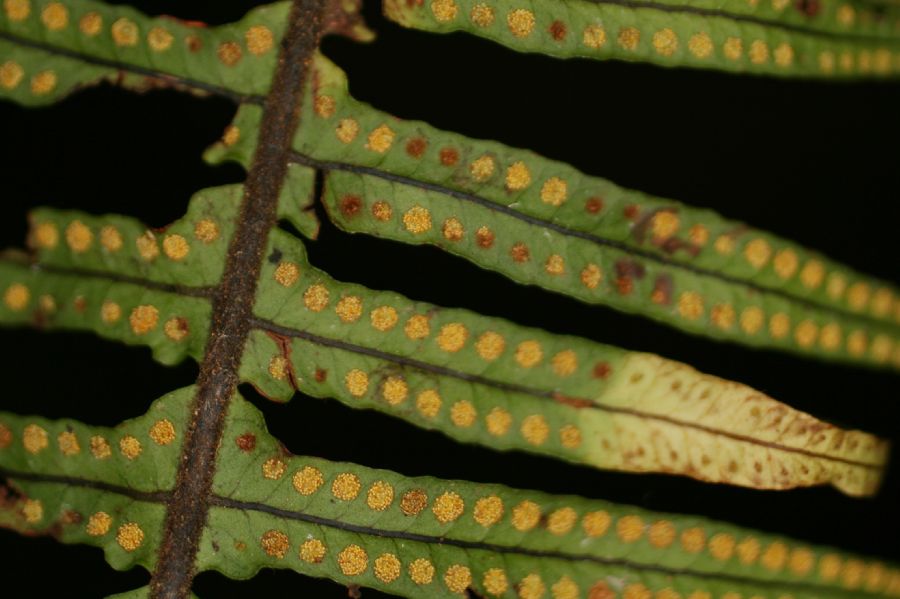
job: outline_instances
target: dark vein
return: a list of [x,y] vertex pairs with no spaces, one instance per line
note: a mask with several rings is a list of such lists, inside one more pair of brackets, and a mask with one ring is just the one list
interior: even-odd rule
[[38,41],[20,37],[5,31],[0,31],[0,39],[8,41],[14,44],[75,60],[88,64],[132,73],[165,81],[177,85],[181,85],[231,99],[237,103],[261,104],[263,100],[260,96],[250,95],[243,95],[226,88],[188,78],[176,76],[168,73],[118,61],[90,55]]
[[138,277],[88,269],[37,264],[34,268],[39,271],[60,275],[68,275],[82,277],[87,277],[143,287],[147,289],[190,297],[211,299],[214,295],[216,287],[196,287],[158,282]]
[[896,43],[891,37],[852,32],[842,33],[811,27],[806,25],[789,23],[745,14],[733,13],[720,9],[670,4],[645,0],[585,0],[591,4],[619,6],[631,9],[645,9],[678,14],[691,14],[708,17],[720,18],[742,23],[748,23],[781,30],[829,39],[844,41],[848,40],[874,42],[874,41]]
[[[357,345],[336,339],[328,338],[305,331],[285,327],[264,319],[254,318],[252,324],[256,328],[283,336],[302,339],[319,345],[343,350],[384,360],[401,366],[469,382],[510,392],[519,393],[556,402],[561,396],[557,393],[514,383],[509,383],[436,365],[372,348]],[[810,450],[780,444],[671,417],[618,406],[611,406],[587,399],[566,397],[580,402],[584,402],[587,408],[610,413],[629,415],[640,419],[655,420],[720,436],[735,440],[776,450],[878,471],[883,469],[883,465],[819,453]]]
[[256,502],[250,502],[214,495],[211,499],[211,504],[223,508],[258,512],[289,520],[305,522],[359,534],[436,545],[443,545],[469,550],[476,550],[525,556],[541,559],[557,559],[572,562],[584,562],[610,566],[617,566],[634,570],[659,573],[672,576],[687,575],[703,579],[720,580],[763,587],[775,587],[782,589],[786,586],[819,590],[826,585],[818,585],[814,583],[758,579],[727,573],[715,573],[683,568],[676,568],[632,561],[625,558],[606,557],[574,554],[561,551],[541,550],[518,546],[509,546],[477,541],[470,541],[443,536],[428,535],[403,531],[379,529],[340,521],[302,512],[283,509]]
[[164,491],[146,492],[101,481],[92,480],[76,477],[28,472],[22,472],[0,468],[0,477],[12,480],[20,480],[32,482],[58,484],[96,490],[126,496],[137,501],[166,504],[171,496],[171,491]]
[[879,328],[891,325],[867,314],[855,314],[841,308],[821,303],[815,300],[798,297],[780,289],[766,287],[756,282],[672,259],[613,239],[606,238],[526,214],[508,206],[492,202],[477,195],[448,188],[438,184],[423,181],[369,167],[334,161],[322,161],[294,151],[291,156],[296,163],[328,171],[341,171],[370,176],[412,187],[448,196],[486,208],[535,226],[554,231],[565,236],[579,238],[600,246],[609,247],[654,262],[732,284],[746,287],[760,294],[768,294],[797,303],[803,306],[846,318],[861,320]]

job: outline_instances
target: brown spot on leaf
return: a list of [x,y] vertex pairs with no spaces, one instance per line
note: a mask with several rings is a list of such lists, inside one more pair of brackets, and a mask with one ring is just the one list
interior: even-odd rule
[[241,435],[236,438],[236,444],[240,450],[248,453],[253,451],[256,446],[256,436],[251,433],[246,433]]
[[356,195],[345,195],[340,202],[340,208],[341,212],[345,218],[351,218],[357,215],[362,210],[362,201],[360,197]]
[[797,0],[795,6],[797,10],[806,16],[812,18],[819,14],[821,8],[821,4],[819,0]]
[[523,243],[520,242],[513,245],[510,251],[510,254],[513,260],[518,263],[523,263],[529,260],[530,256],[530,252],[527,246]]
[[657,304],[663,305],[667,305],[671,304],[673,289],[673,281],[671,276],[667,274],[661,274],[656,278],[651,296],[652,301]]
[[603,202],[602,198],[596,197],[592,197],[587,200],[585,204],[585,209],[587,213],[593,214],[597,214],[602,210],[603,206]]
[[592,372],[594,378],[606,379],[609,375],[611,371],[610,365],[606,361],[596,362]]
[[320,383],[324,382],[327,377],[327,371],[321,368],[317,368],[314,375],[316,381]]
[[594,403],[588,400],[580,398],[569,397],[559,393],[553,393],[553,399],[557,402],[578,409],[588,408],[594,405]]
[[567,32],[566,26],[563,22],[559,20],[555,20],[551,25],[549,30],[553,39],[557,41],[561,41],[565,39]]
[[188,48],[190,52],[194,53],[198,52],[203,49],[203,44],[202,40],[198,37],[193,35],[189,35],[186,39],[186,43]]
[[427,147],[427,141],[422,138],[412,138],[406,145],[406,151],[408,155],[414,158],[421,158]]
[[439,157],[441,164],[445,166],[453,166],[458,163],[459,158],[459,154],[456,149],[450,148],[441,148]]
[[629,295],[633,290],[633,278],[642,279],[646,273],[644,266],[637,262],[630,260],[618,260],[615,265],[616,275],[616,285],[618,292],[622,295]]
[[606,582],[601,581],[593,585],[588,592],[588,599],[615,599],[616,595]]
[[486,227],[480,227],[476,233],[476,241],[479,246],[484,249],[488,249],[493,246],[495,238],[494,233]]
[[623,210],[623,214],[626,219],[633,220],[637,218],[640,212],[639,206],[631,204],[626,206]]
[[85,298],[83,296],[79,296],[75,298],[74,303],[74,309],[79,313],[84,313],[87,306]]

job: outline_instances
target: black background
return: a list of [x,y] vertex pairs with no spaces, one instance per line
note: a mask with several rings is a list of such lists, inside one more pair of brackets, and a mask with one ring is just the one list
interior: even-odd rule
[[[353,95],[397,116],[425,120],[439,127],[532,149],[623,185],[715,210],[809,245],[860,270],[897,282],[900,178],[900,83],[841,84],[748,77],[609,62],[562,61],[514,52],[464,35],[439,36],[404,30],[384,20],[375,1],[364,12],[379,38],[366,46],[339,39],[326,40],[323,51],[347,71]],[[428,474],[601,498],[662,510],[699,514],[892,559],[900,558],[900,478],[894,466],[878,498],[850,499],[828,488],[762,493],[672,477],[602,472],[517,453],[505,454],[458,444],[377,413],[351,410],[333,401],[297,396],[289,405],[272,405],[245,388],[241,391],[266,412],[272,431],[294,452],[392,469],[408,475]],[[27,211],[38,204],[134,215],[157,227],[180,217],[191,194],[202,187],[242,180],[243,172],[235,166],[208,167],[199,160],[202,149],[219,137],[235,109],[226,99],[197,99],[166,90],[139,96],[103,85],[78,94],[53,107],[34,111],[0,103],[2,141],[0,247],[22,246]],[[682,360],[706,372],[745,382],[794,406],[844,426],[864,428],[898,440],[899,399],[896,375],[821,363],[695,338],[651,322],[516,284],[432,248],[416,247],[341,233],[325,221],[320,239],[309,245],[312,262],[339,279],[402,292],[412,298],[471,309],[534,326]],[[154,398],[195,381],[195,364],[166,368],[153,363],[146,349],[126,348],[86,335],[2,330],[2,409],[111,425],[143,413]],[[0,530],[3,588],[25,587],[31,596],[96,596],[142,586],[149,576],[139,569],[119,574],[106,566],[100,550],[63,546],[49,539],[25,539]],[[201,574],[194,587],[201,597],[239,597],[262,592],[317,597],[347,597],[346,588],[289,572],[264,570],[253,581],[231,582],[216,574]],[[220,23],[236,19],[255,2],[150,0],[130,3],[147,12]],[[385,596],[365,589],[364,598]]]

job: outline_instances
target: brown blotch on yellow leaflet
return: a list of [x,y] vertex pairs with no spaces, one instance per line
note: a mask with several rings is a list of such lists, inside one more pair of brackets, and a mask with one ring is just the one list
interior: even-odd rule
[[158,445],[163,446],[171,444],[176,438],[176,431],[172,422],[167,419],[162,419],[155,422],[151,427],[149,433],[150,438]]
[[260,546],[267,555],[279,559],[283,559],[287,554],[290,548],[290,542],[288,536],[281,531],[273,529],[264,533],[260,539]]
[[392,504],[394,496],[394,488],[384,480],[380,480],[373,483],[370,487],[367,493],[366,501],[369,508],[376,511],[384,511]]
[[28,453],[36,454],[48,447],[48,436],[46,430],[39,426],[34,424],[28,424],[23,431],[23,446]]
[[449,323],[442,326],[436,338],[436,342],[442,350],[451,353],[459,352],[464,346],[468,338],[468,329],[461,323]]
[[529,500],[524,500],[513,508],[511,520],[514,528],[522,532],[526,532],[534,528],[540,522],[541,514],[540,507],[535,503]]
[[546,528],[550,533],[558,536],[569,533],[575,525],[578,519],[578,514],[572,507],[562,507],[550,513],[547,518]]
[[232,41],[221,42],[217,49],[217,55],[221,63],[229,67],[235,66],[241,59],[243,54],[240,45]]
[[512,423],[512,417],[509,411],[499,407],[494,407],[485,417],[486,430],[493,436],[502,436],[507,433]]
[[458,6],[454,0],[432,0],[430,7],[434,18],[439,22],[446,23],[452,21],[457,16],[458,10]]
[[270,480],[280,480],[285,473],[288,466],[281,460],[276,458],[269,458],[262,464],[261,468],[264,478]]
[[459,241],[463,238],[465,231],[463,224],[455,217],[452,217],[445,220],[442,226],[442,233],[445,239],[454,242]]
[[470,427],[474,424],[477,417],[477,412],[473,404],[467,400],[461,400],[456,402],[451,406],[450,413],[450,419],[453,424],[462,428],[466,428]]
[[78,454],[82,451],[76,435],[70,431],[62,431],[57,438],[57,442],[61,453],[66,456],[73,456]]
[[135,243],[141,258],[147,261],[153,261],[159,254],[159,248],[156,241],[156,238],[152,231],[149,230],[136,239]]
[[13,22],[19,22],[27,18],[31,12],[31,4],[30,0],[4,0],[4,10],[9,20]]
[[4,293],[4,304],[11,310],[17,312],[24,310],[30,302],[31,293],[27,287],[20,283],[13,283],[8,287]]
[[617,41],[620,47],[626,50],[632,51],[636,49],[640,41],[641,33],[636,27],[624,27],[619,30],[617,37]]
[[545,596],[546,589],[544,583],[538,574],[534,573],[530,573],[521,580],[518,585],[518,594],[520,599],[540,599]]
[[112,517],[107,513],[103,511],[98,511],[90,516],[86,525],[85,531],[89,536],[96,537],[102,536],[108,533],[112,523]]
[[504,571],[499,568],[491,568],[485,571],[482,580],[482,584],[485,590],[489,595],[500,596],[506,593],[509,587],[508,579]]
[[83,253],[89,249],[93,241],[93,234],[89,227],[79,220],[74,220],[67,226],[65,234],[67,243],[70,249],[76,253]]
[[355,139],[359,131],[359,125],[357,121],[351,118],[345,118],[340,120],[335,130],[335,133],[337,137],[342,143],[349,144]]
[[303,297],[304,304],[309,311],[320,312],[326,308],[329,302],[330,294],[328,290],[324,285],[318,284],[314,284],[307,288]]
[[302,561],[313,564],[317,564],[322,562],[326,553],[326,546],[321,540],[312,538],[314,539],[308,539],[302,543],[299,549],[299,556]]
[[675,32],[670,28],[665,28],[655,32],[652,39],[653,46],[657,53],[665,57],[671,57],[678,49],[678,38]]
[[335,312],[343,323],[352,323],[359,319],[362,313],[362,301],[359,296],[345,296],[340,299],[335,307]]
[[368,389],[369,379],[366,373],[358,369],[353,369],[347,373],[344,378],[345,386],[353,397],[361,397],[365,395]]
[[322,473],[319,469],[312,466],[305,466],[293,474],[292,483],[294,488],[300,495],[307,496],[311,495],[317,491],[324,483],[324,477]]
[[456,593],[464,593],[470,586],[472,582],[471,570],[467,567],[459,564],[454,564],[448,568],[444,575],[444,583],[451,592]]
[[585,27],[582,38],[582,43],[587,47],[594,49],[600,48],[605,45],[607,39],[606,32],[602,25],[596,24]]
[[262,56],[271,50],[274,44],[274,37],[272,31],[267,27],[263,25],[256,25],[249,28],[245,34],[245,42],[248,50],[255,56]]
[[174,40],[173,36],[169,31],[162,27],[156,26],[149,31],[147,35],[147,41],[150,48],[156,52],[163,52],[170,49]]
[[403,223],[406,230],[415,235],[424,233],[430,230],[432,226],[431,215],[428,209],[419,205],[416,205],[409,209],[403,216]]
[[413,489],[404,493],[401,499],[400,506],[402,512],[408,516],[413,516],[417,515],[427,507],[428,501],[427,493],[420,489]]
[[603,536],[608,530],[612,520],[609,514],[605,511],[596,511],[585,514],[582,520],[582,527],[586,535],[593,538]]
[[478,499],[475,504],[473,512],[473,517],[476,522],[484,527],[489,527],[499,522],[503,515],[504,511],[503,500],[497,496],[489,496]]
[[91,453],[97,459],[108,459],[112,454],[111,447],[106,439],[101,436],[93,436],[90,441]]
[[703,298],[698,292],[688,291],[682,293],[679,298],[678,309],[681,316],[689,320],[696,320],[703,316],[704,310]]
[[125,457],[129,460],[133,460],[140,456],[142,452],[142,446],[139,440],[135,436],[127,435],[120,439],[119,444],[119,448],[124,457]]
[[398,323],[398,315],[396,309],[390,306],[379,306],[370,312],[370,321],[372,326],[377,330],[385,332],[392,329]]
[[382,385],[382,396],[389,405],[396,406],[404,402],[408,395],[408,387],[406,382],[401,376],[389,376]]
[[61,2],[51,2],[44,7],[41,13],[41,19],[46,28],[51,31],[59,31],[65,28],[68,24],[68,10]]
[[142,545],[144,538],[144,532],[138,524],[133,522],[127,522],[119,527],[116,537],[117,542],[121,548],[128,552],[132,552],[136,550]]
[[616,526],[616,533],[621,540],[626,543],[632,543],[637,541],[643,536],[645,526],[643,521],[639,516],[633,515],[627,515],[618,519]]
[[418,585],[426,585],[431,583],[435,573],[435,569],[433,565],[428,559],[422,558],[418,558],[411,562],[408,568],[408,572],[410,579]]
[[141,305],[134,308],[129,316],[129,320],[132,331],[137,335],[143,335],[148,333],[155,329],[158,323],[159,317],[159,311],[154,305]]
[[116,45],[122,47],[133,47],[137,45],[139,40],[139,30],[137,25],[132,21],[126,18],[120,18],[113,23],[111,30],[113,40]]
[[350,501],[356,498],[361,488],[361,483],[359,477],[352,473],[345,472],[337,475],[333,481],[331,487],[332,495],[339,500]]

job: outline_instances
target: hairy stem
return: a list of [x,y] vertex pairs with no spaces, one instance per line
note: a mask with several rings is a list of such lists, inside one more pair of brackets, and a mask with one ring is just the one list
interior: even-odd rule
[[286,173],[292,137],[298,123],[302,93],[311,60],[322,36],[327,0],[295,0],[270,91],[265,102],[259,142],[248,175],[235,233],[230,242],[223,277],[214,295],[212,322],[191,411],[191,422],[186,432],[176,483],[167,511],[157,565],[151,581],[151,597],[172,599],[188,597],[195,570],[195,559],[207,517],[217,454],[230,401],[236,390],[240,360],[250,327],[250,319],[268,234],[275,224],[278,198]]

